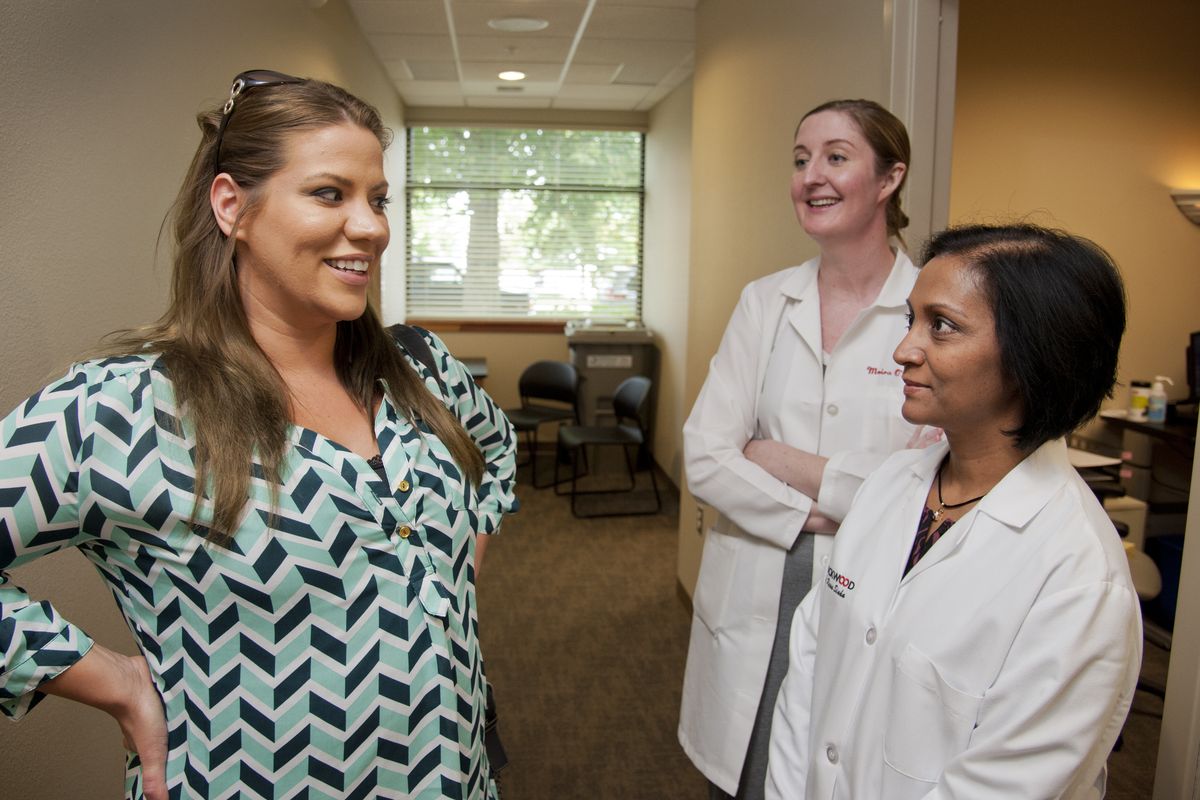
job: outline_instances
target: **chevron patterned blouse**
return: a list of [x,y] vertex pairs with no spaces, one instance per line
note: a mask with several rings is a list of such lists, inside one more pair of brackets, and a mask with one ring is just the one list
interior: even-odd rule
[[[248,514],[230,550],[208,545],[186,525],[193,505],[192,439],[184,422],[181,436],[171,382],[154,356],[139,356],[83,363],[21,405],[0,424],[0,570],[15,566],[62,548],[75,546],[98,568],[137,640],[164,700],[169,733],[167,777],[171,798],[494,798],[483,742],[484,683],[477,631],[473,562],[476,532],[496,533],[503,513],[513,511],[514,439],[508,420],[434,336],[427,334],[446,387],[445,399],[485,454],[486,474],[481,486],[472,491],[440,441],[384,400],[374,422],[389,485],[358,455],[307,429],[293,428],[275,509],[260,468],[254,466]],[[92,646],[88,635],[60,617],[49,603],[34,601],[0,571],[0,707],[10,717],[19,718],[43,697],[36,688],[81,658]],[[129,757],[126,797],[142,797],[137,758]],[[432,392],[442,393],[428,368],[412,360]]]

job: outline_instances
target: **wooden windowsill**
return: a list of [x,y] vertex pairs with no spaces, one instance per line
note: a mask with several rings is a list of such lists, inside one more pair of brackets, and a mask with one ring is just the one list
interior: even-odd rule
[[457,332],[468,333],[519,333],[560,334],[564,333],[565,321],[522,321],[478,320],[438,320],[408,319],[407,324],[418,326],[437,333]]

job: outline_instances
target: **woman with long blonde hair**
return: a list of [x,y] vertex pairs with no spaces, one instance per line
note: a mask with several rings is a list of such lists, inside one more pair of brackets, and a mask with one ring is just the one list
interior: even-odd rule
[[73,545],[94,563],[113,592],[142,652],[132,659],[111,651],[0,576],[0,711],[16,719],[50,693],[98,707],[117,719],[128,746],[127,798],[274,796],[494,798],[483,742],[485,687],[477,631],[474,583],[479,536],[497,532],[502,515],[513,510],[514,438],[505,418],[436,337],[423,331],[423,346],[400,348],[367,302],[367,286],[389,240],[382,155],[390,137],[375,109],[334,85],[261,70],[237,75],[227,103],[198,116],[202,137],[174,208],[174,271],[170,306],[158,323],[114,337],[105,356],[82,362],[0,422],[0,570]]

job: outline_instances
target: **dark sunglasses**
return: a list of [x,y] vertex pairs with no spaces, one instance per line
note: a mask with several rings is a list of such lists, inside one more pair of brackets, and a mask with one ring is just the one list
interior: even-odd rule
[[229,97],[223,108],[223,113],[216,137],[213,159],[213,167],[214,177],[220,173],[220,154],[223,136],[235,106],[236,99],[245,92],[255,88],[304,83],[305,79],[270,70],[249,70],[237,75],[232,84]]

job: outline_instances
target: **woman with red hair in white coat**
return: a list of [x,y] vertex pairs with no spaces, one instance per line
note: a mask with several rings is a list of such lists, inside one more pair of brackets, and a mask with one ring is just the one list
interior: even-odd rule
[[873,101],[841,100],[823,104],[804,116],[795,134],[791,196],[801,227],[821,247],[818,258],[749,283],[742,294],[684,430],[685,466],[690,492],[720,513],[705,535],[683,691],[679,738],[686,754],[709,781],[711,798],[760,798],[765,775],[767,742],[775,696],[785,670],[790,617],[807,590],[830,537],[845,512],[862,479],[890,453],[908,444],[916,429],[900,416],[901,382],[891,353],[904,334],[904,302],[918,272],[900,247],[900,230],[908,223],[899,203],[910,153],[907,133],[898,119]]

